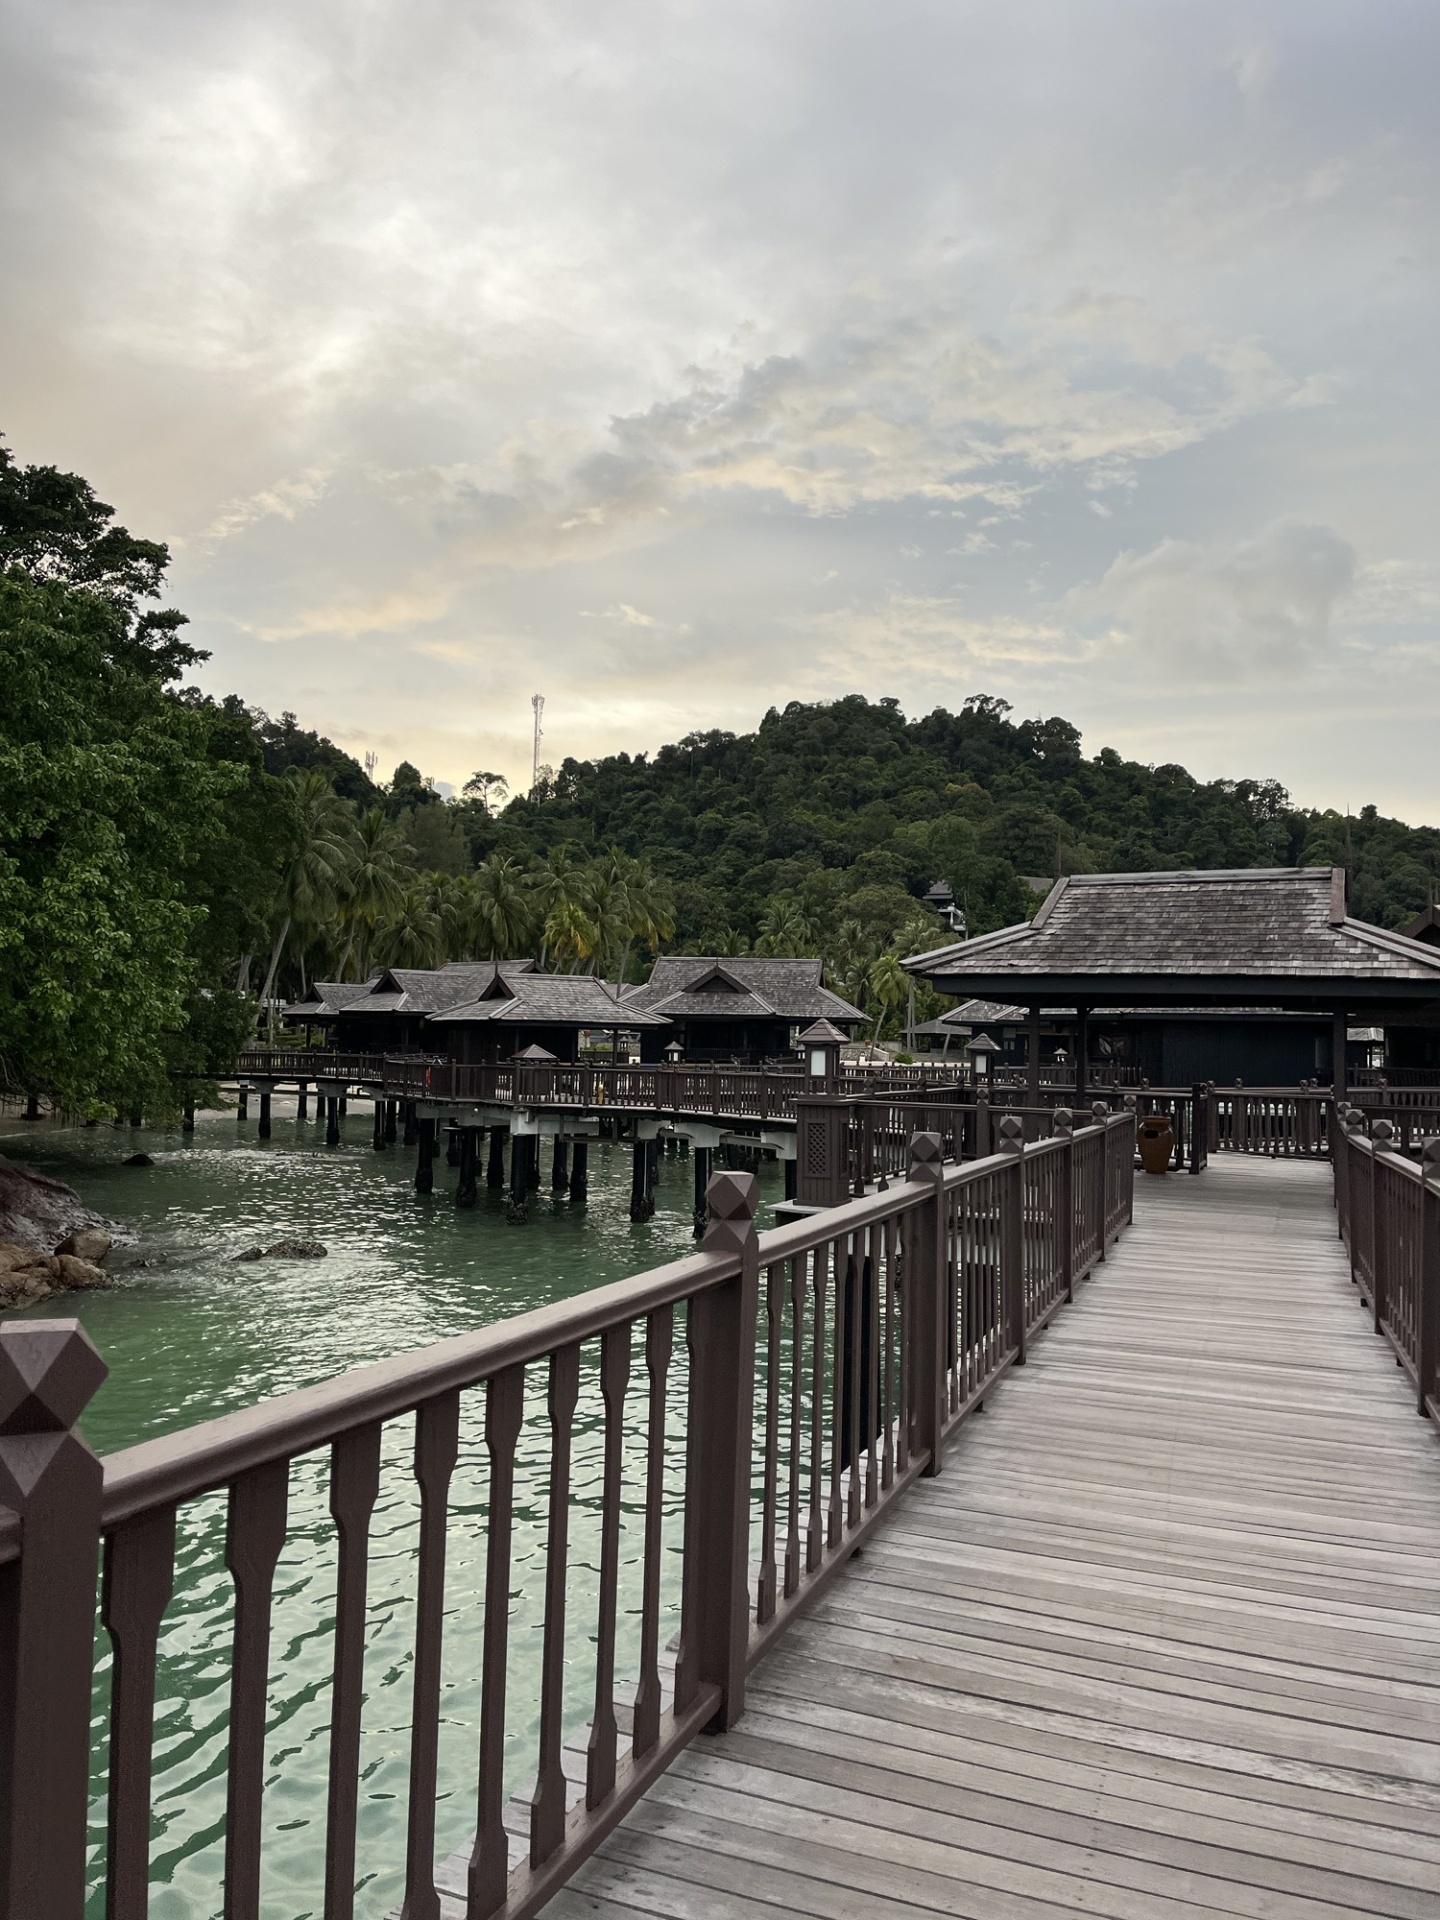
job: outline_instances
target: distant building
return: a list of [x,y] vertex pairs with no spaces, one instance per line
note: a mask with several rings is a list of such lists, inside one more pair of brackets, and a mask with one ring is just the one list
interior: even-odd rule
[[866,1015],[824,986],[821,959],[666,955],[657,960],[649,982],[624,992],[622,1006],[660,1016],[671,1026],[667,1034],[648,1028],[642,1035],[642,1061],[660,1062],[667,1041],[679,1042],[685,1059],[757,1063],[794,1052],[797,1032],[817,1020],[827,1020],[849,1032],[866,1024]]

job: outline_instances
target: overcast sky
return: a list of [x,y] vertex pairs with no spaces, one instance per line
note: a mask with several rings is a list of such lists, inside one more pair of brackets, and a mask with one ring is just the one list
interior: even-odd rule
[[82,470],[132,529],[172,544],[172,593],[213,655],[202,682],[314,725],[388,770],[402,754],[457,785],[477,766],[528,779],[531,692],[547,695],[545,758],[651,747],[698,727],[752,728],[768,705],[862,691],[919,713],[981,691],[1080,723],[1087,741],[1216,776],[1278,776],[1302,800],[1439,820],[1440,606],[1436,240],[1440,12],[1433,0],[1231,5],[1222,0],[986,0],[557,4],[552,0],[0,0],[0,423],[18,457]]

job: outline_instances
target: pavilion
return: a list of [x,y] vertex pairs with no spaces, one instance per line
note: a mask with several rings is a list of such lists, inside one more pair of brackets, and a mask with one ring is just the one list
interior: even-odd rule
[[[866,1015],[823,985],[823,962],[817,958],[791,958],[664,955],[657,959],[649,981],[624,992],[624,1007],[664,1016],[688,1060],[731,1060],[753,1065],[794,1051],[798,1030],[822,1019],[850,1032],[866,1023]],[[648,1062],[662,1058],[663,1045],[659,1034],[643,1034],[642,1059]]]
[[981,998],[1025,1009],[1037,1095],[1042,1010],[1071,1009],[1078,1098],[1084,1091],[1093,1010],[1174,1009],[1329,1016],[1333,1037],[1320,1077],[1344,1087],[1346,1035],[1351,1026],[1430,1030],[1440,1029],[1440,949],[1349,917],[1343,868],[1302,868],[1075,875],[1057,880],[1031,922],[916,956],[903,964],[939,991],[960,998]]

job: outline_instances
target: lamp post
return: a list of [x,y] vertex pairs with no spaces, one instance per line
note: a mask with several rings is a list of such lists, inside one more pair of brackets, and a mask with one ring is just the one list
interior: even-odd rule
[[804,1050],[808,1072],[812,1080],[821,1080],[827,1088],[833,1088],[838,1081],[841,1048],[845,1040],[844,1034],[828,1020],[820,1019],[805,1029],[798,1037],[799,1044]]
[[967,1042],[964,1051],[970,1066],[972,1081],[977,1088],[990,1085],[992,1062],[991,1057],[1001,1051],[999,1045],[987,1034],[981,1032]]

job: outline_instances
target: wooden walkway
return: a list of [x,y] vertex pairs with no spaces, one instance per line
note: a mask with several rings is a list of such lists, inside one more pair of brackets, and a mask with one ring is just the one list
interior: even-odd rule
[[1385,1344],[1369,1331],[1336,1239],[1327,1167],[1222,1155],[1203,1177],[1141,1182],[1134,1229],[950,1449],[942,1478],[917,1484],[874,1544],[755,1672],[739,1729],[693,1745],[545,1912],[550,1920],[815,1916],[845,1920],[934,1915],[1013,1920],[1080,1914],[1138,1920],[1235,1915],[1267,1920],[1440,1916],[1440,1452]]

